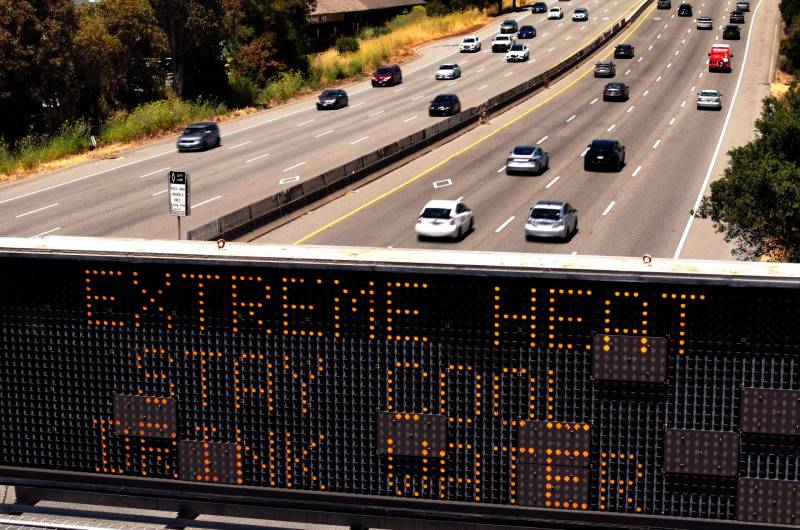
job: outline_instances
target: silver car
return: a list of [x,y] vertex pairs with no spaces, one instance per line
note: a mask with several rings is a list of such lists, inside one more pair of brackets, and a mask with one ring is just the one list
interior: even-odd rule
[[454,200],[433,200],[428,202],[421,211],[416,222],[415,229],[418,238],[451,238],[460,239],[472,230],[474,223],[473,212],[459,199]]
[[439,66],[435,74],[435,78],[438,80],[442,80],[453,79],[461,77],[461,71],[459,65],[454,63],[449,63],[447,64],[443,64]]
[[536,202],[531,209],[525,227],[526,239],[539,238],[558,238],[565,240],[577,231],[578,227],[577,211],[568,203],[561,201],[544,200]]
[[722,95],[718,90],[704,89],[697,93],[698,98],[697,101],[697,109],[710,109],[721,110],[722,106],[721,99]]
[[521,173],[527,173],[540,174],[549,168],[549,155],[541,147],[534,145],[520,145],[514,147],[507,157],[506,166],[506,174]]
[[713,18],[709,16],[699,16],[696,21],[696,25],[697,29],[713,29]]

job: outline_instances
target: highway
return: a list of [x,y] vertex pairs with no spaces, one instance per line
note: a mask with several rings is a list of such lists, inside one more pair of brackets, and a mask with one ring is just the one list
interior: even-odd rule
[[[223,146],[203,153],[176,153],[174,138],[148,144],[113,160],[99,160],[0,187],[0,235],[31,236],[52,234],[65,235],[170,238],[176,237],[175,220],[168,215],[165,173],[170,169],[190,172],[192,179],[192,215],[183,224],[185,230],[199,226],[216,217],[330,169],[423,128],[441,119],[427,117],[427,104],[436,93],[455,92],[461,98],[463,108],[471,107],[541,72],[577,50],[640,4],[641,0],[578,0],[560,3],[566,12],[563,20],[546,20],[546,15],[521,12],[500,17],[477,33],[483,41],[483,53],[458,54],[457,45],[462,37],[448,38],[422,48],[422,57],[403,66],[404,82],[396,87],[372,88],[368,80],[345,87],[350,95],[350,108],[330,111],[317,111],[311,98],[221,125]],[[539,32],[537,38],[525,40],[532,48],[532,59],[526,63],[507,64],[502,53],[491,53],[490,41],[504,18],[515,18],[521,24],[533,23]],[[457,62],[462,66],[463,78],[454,81],[436,81],[432,75],[442,62]],[[572,22],[569,17],[576,6],[590,7],[589,22]]]
[[[676,3],[671,11],[651,9],[616,41],[633,43],[637,55],[632,59],[616,59],[616,80],[631,86],[628,102],[602,102],[602,90],[608,79],[593,79],[590,64],[523,104],[428,155],[344,197],[265,234],[247,238],[269,242],[409,248],[455,248],[471,250],[666,257],[680,256],[686,238],[689,215],[723,152],[720,148],[724,134],[743,128],[752,131],[752,119],[727,120],[741,78],[754,85],[749,75],[763,75],[771,60],[778,14],[774,3],[754,2],[742,28],[742,41],[729,41],[733,51],[733,73],[709,73],[705,62],[711,43],[721,42],[721,27],[732,7],[731,0],[706,0],[696,3],[694,15],[714,15],[715,30],[698,31],[692,18],[675,17]],[[413,227],[420,208],[430,199],[454,199],[462,196],[475,213],[475,230],[460,241],[417,241]],[[579,210],[579,231],[567,241],[525,241],[524,225],[530,205],[540,199],[567,200]],[[618,139],[627,147],[627,165],[620,173],[584,171],[582,155],[592,138]],[[539,143],[550,153],[550,169],[540,176],[506,176],[503,170],[507,153],[516,143]],[[723,92],[722,112],[696,110],[696,92],[707,87]],[[721,236],[708,233],[708,242],[693,245],[701,255],[704,248],[720,247]],[[611,56],[611,45],[596,57]],[[742,70],[749,35],[747,66]],[[731,259],[727,256],[691,256]]]

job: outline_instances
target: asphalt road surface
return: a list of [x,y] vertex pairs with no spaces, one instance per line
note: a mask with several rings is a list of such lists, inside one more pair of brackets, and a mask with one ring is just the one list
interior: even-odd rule
[[[477,33],[484,40],[482,53],[458,54],[459,37],[445,39],[422,48],[422,57],[403,66],[404,82],[396,87],[372,88],[368,80],[347,86],[351,106],[340,110],[316,111],[313,99],[307,99],[222,125],[222,147],[199,153],[176,153],[174,138],[144,146],[114,160],[100,160],[0,187],[0,235],[21,237],[52,234],[65,235],[164,238],[176,238],[176,221],[169,216],[165,177],[168,170],[188,171],[192,178],[192,214],[183,224],[184,231],[201,225],[225,213],[272,194],[424,128],[441,119],[427,116],[428,102],[438,93],[453,92],[459,95],[465,110],[539,73],[576,51],[641,3],[641,0],[588,0],[584,2],[561,2],[566,14],[563,20],[546,20],[546,15],[521,12],[498,18]],[[490,40],[499,30],[501,19],[514,17],[522,24],[534,24],[539,36],[524,41],[533,49],[530,62],[508,64],[503,53],[491,53]],[[462,66],[463,76],[454,82],[434,80],[434,72],[442,62],[457,62]],[[589,22],[571,22],[570,15],[577,6],[590,7]]]
[[[730,0],[706,0],[695,4],[695,15],[712,15],[716,21],[714,30],[697,30],[693,19],[675,17],[675,10],[650,10],[616,41],[633,43],[637,55],[632,59],[617,59],[616,80],[631,86],[628,102],[602,102],[602,88],[610,80],[593,78],[590,65],[494,120],[371,184],[259,237],[257,233],[245,239],[270,242],[387,247],[537,252],[575,254],[730,259],[728,247],[706,226],[702,240],[694,241],[692,255],[681,254],[690,229],[686,226],[701,190],[719,172],[727,137],[753,130],[752,98],[743,95],[746,113],[734,100],[739,88],[767,81],[774,47],[774,29],[778,23],[777,5],[765,1],[753,2],[742,29],[742,40],[729,42],[733,51],[733,73],[709,73],[706,62],[711,43],[722,42],[721,28],[733,6]],[[462,196],[475,213],[475,230],[460,241],[418,241],[413,228],[420,209],[429,199],[454,199]],[[524,225],[530,205],[539,199],[569,200],[579,211],[579,231],[567,242],[525,241]],[[582,156],[589,142],[596,138],[616,138],[627,147],[627,166],[620,172],[584,172]],[[532,142],[540,144],[550,153],[550,169],[540,176],[506,176],[503,170],[507,153],[514,145]],[[696,110],[696,92],[707,87],[723,92],[722,112]],[[596,58],[608,57],[612,50],[611,45]]]

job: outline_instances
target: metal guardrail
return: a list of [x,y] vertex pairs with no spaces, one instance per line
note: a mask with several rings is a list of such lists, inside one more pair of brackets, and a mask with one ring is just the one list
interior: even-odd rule
[[472,107],[460,113],[316,176],[222,216],[188,232],[187,238],[191,240],[213,240],[221,238],[229,239],[251,231],[333,193],[415,153],[428,146],[460,131],[488,114],[493,114],[544,87],[580,63],[640,16],[653,0],[644,0],[637,10],[628,18],[623,18],[591,43],[544,72],[502,93],[492,97],[478,107]]

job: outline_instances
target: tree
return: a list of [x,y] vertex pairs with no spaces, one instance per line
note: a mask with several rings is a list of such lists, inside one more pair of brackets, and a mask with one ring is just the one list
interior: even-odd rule
[[709,195],[704,198],[698,212],[699,217],[711,218],[717,231],[724,234],[726,241],[737,243],[736,253],[744,258],[754,259],[766,255],[778,254],[793,262],[800,261],[800,91],[795,81],[783,99],[768,97],[764,99],[761,116],[756,122],[757,138],[744,146],[735,148],[729,152],[730,162],[722,178],[711,184]]
[[219,0],[149,0],[155,15],[167,38],[171,55],[172,73],[172,86],[176,94],[182,98],[192,98],[198,96],[216,97],[224,95],[227,87],[222,52],[223,35],[219,21],[223,19],[223,10]]
[[73,0],[0,0],[0,137],[12,144],[32,129],[38,131],[55,130],[67,117],[64,106],[68,81],[72,64],[73,37],[78,28]]

